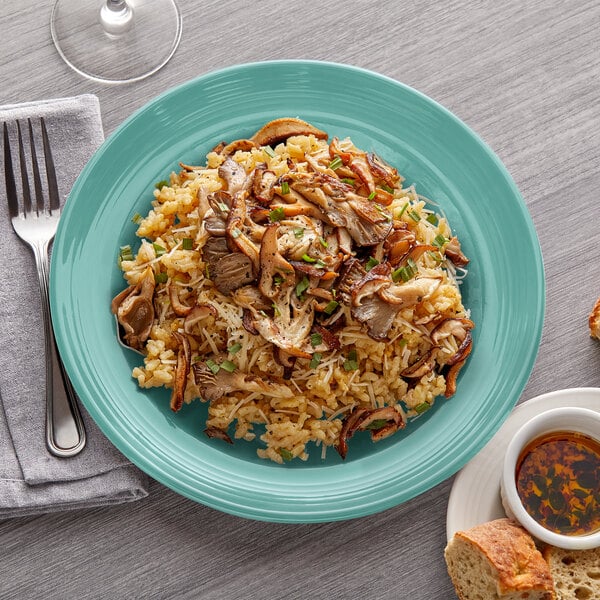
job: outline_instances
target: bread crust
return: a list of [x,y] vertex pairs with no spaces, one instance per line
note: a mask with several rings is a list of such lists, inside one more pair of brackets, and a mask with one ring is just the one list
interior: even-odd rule
[[[502,518],[479,525],[468,530],[455,533],[454,539],[461,540],[486,559],[490,566],[500,598],[534,598],[538,600],[555,600],[552,577],[548,565],[529,534],[519,525],[511,519]],[[456,588],[460,598],[464,596],[464,590]],[[445,551],[451,552],[451,542]]]
[[597,339],[600,339],[600,297],[596,302],[589,316],[588,323],[589,321],[590,336]]

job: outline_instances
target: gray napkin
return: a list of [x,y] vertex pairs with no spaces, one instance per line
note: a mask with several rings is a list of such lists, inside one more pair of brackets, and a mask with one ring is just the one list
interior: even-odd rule
[[[0,280],[0,518],[119,503],[135,500],[147,496],[147,477],[122,456],[98,429],[82,407],[87,434],[87,445],[79,455],[71,458],[56,458],[45,448],[45,368],[41,304],[34,259],[29,247],[15,235],[9,221],[5,187],[0,184],[0,261],[2,265]],[[103,140],[103,133],[98,98],[88,95],[14,105],[0,106],[0,121],[8,122],[14,135],[14,120],[31,118],[35,129],[39,132],[39,117],[43,116],[47,126],[56,169],[61,200],[64,202],[78,174]],[[18,153],[13,149],[13,166],[18,164]],[[4,172],[3,156],[0,156],[0,173]],[[38,159],[43,155],[39,148]]]

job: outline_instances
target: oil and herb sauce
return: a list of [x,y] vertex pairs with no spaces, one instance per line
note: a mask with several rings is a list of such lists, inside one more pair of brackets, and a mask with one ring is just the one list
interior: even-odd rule
[[552,432],[534,440],[525,447],[517,462],[516,479],[518,494],[527,512],[539,523],[547,529],[560,534],[575,536],[590,534],[600,529],[600,443],[587,436],[572,432]]

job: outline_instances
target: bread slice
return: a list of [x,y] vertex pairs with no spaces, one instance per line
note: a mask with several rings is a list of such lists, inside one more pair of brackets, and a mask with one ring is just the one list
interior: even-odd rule
[[565,550],[548,545],[543,551],[543,555],[549,565],[553,579],[557,600],[600,600],[600,548],[585,550]]
[[530,535],[517,523],[507,518],[503,518],[485,523],[455,534],[445,549],[445,556],[448,572],[460,600],[555,600],[552,580],[549,568]]
[[594,305],[588,319],[590,332],[590,336],[597,339],[600,339],[600,297]]

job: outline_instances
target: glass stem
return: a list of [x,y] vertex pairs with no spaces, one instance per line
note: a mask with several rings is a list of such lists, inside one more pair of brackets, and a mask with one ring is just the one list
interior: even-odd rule
[[100,11],[100,23],[107,34],[118,36],[128,31],[131,27],[133,23],[133,10],[129,5],[126,0],[106,0]]

